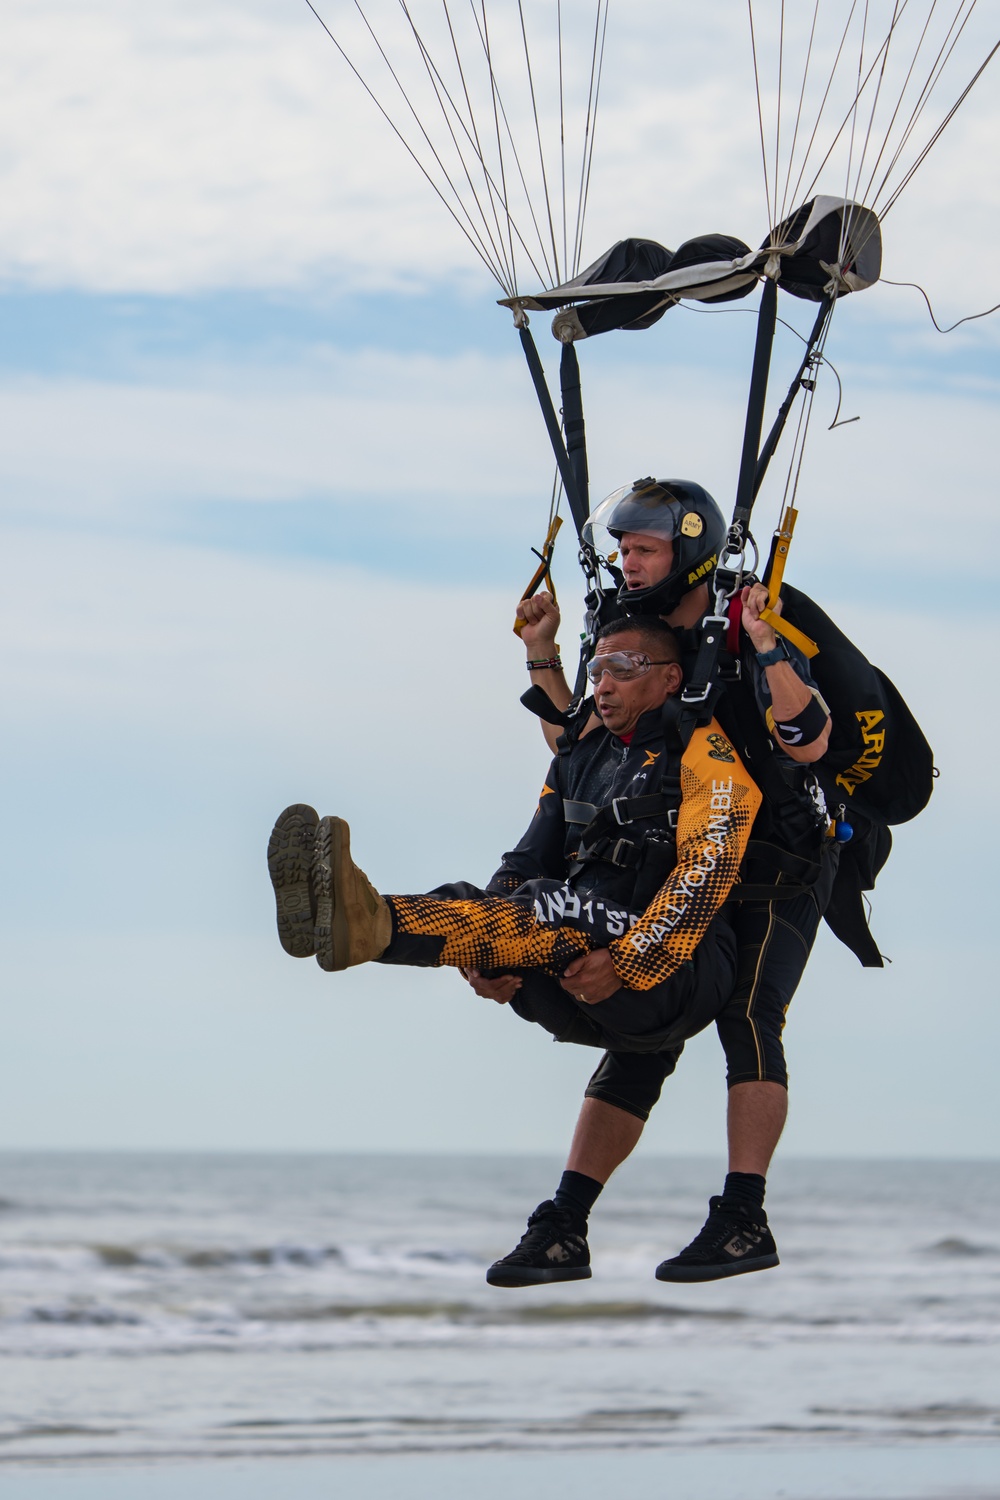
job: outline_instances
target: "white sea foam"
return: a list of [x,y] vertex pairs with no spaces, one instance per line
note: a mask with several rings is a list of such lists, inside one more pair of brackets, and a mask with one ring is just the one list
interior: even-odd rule
[[846,1440],[933,1432],[952,1440],[1000,1438],[1000,1199],[990,1165],[786,1165],[773,1173],[769,1203],[783,1261],[781,1270],[704,1287],[662,1286],[650,1272],[698,1227],[715,1174],[705,1164],[644,1161],[629,1165],[598,1205],[592,1224],[593,1281],[512,1293],[486,1287],[482,1269],[517,1240],[527,1211],[559,1169],[528,1161],[491,1164],[456,1159],[22,1158],[0,1158],[0,1193],[8,1201],[0,1233],[0,1366],[15,1397],[0,1432],[0,1457],[356,1451],[418,1447],[602,1445],[745,1440],[765,1430],[779,1441],[811,1441],[834,1430]]

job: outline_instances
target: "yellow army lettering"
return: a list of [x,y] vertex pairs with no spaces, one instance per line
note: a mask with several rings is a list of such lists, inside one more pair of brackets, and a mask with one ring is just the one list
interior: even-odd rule
[[877,730],[876,726],[884,722],[884,714],[882,710],[856,711],[856,717],[862,727],[865,750],[854,765],[837,775],[836,783],[844,788],[848,795],[852,795],[859,785],[868,780],[880,764],[884,751],[886,735],[885,729]]

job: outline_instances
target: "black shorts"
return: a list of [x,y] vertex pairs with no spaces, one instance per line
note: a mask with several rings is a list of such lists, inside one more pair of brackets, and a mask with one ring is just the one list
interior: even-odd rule
[[623,987],[603,1002],[588,1004],[577,1001],[555,979],[539,969],[518,971],[523,983],[509,1005],[523,1019],[540,1025],[558,1041],[607,1049],[636,1056],[665,1054],[676,1059],[686,1038],[692,1037],[716,1020],[731,994],[737,971],[736,938],[727,916],[716,916],[696,949],[692,958],[666,981],[642,992]]
[[[742,902],[730,909],[738,947],[738,969],[735,987],[715,1021],[727,1061],[727,1087],[746,1082],[768,1081],[787,1087],[787,1074],[782,1041],[786,1012],[800,980],[814,942],[832,875],[815,891],[784,900]],[[664,1080],[675,1070],[679,1049],[672,1057],[662,1052],[639,1060],[633,1055],[610,1048],[588,1083],[585,1096],[600,1099],[645,1121],[659,1098]]]

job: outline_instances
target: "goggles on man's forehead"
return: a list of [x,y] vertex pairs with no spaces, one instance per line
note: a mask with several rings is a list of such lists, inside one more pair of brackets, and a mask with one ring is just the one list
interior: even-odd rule
[[652,660],[645,652],[627,650],[597,654],[587,666],[587,675],[591,683],[596,685],[605,672],[609,673],[614,680],[623,681],[634,679],[647,673],[653,665],[673,664],[663,660]]

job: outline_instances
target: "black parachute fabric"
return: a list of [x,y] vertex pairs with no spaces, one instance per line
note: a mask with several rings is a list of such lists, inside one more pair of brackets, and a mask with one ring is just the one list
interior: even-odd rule
[[716,232],[688,240],[674,253],[653,241],[633,238],[619,241],[577,277],[541,292],[503,300],[502,305],[537,311],[560,309],[553,322],[553,334],[565,344],[612,329],[647,328],[682,299],[711,303],[745,297],[764,275],[776,278],[779,286],[796,297],[815,301],[871,287],[878,279],[881,267],[881,237],[878,217],[870,210],[847,199],[817,195],[780,223],[756,252],[737,238]]
[[862,818],[883,826],[908,822],[927,806],[934,784],[933,753],[914,716],[889,678],[869,660],[817,604],[794,587],[782,584],[783,617],[810,636],[821,648],[809,666],[831,711],[833,727],[828,751],[814,767],[831,808],[843,806],[849,822],[856,811]]

